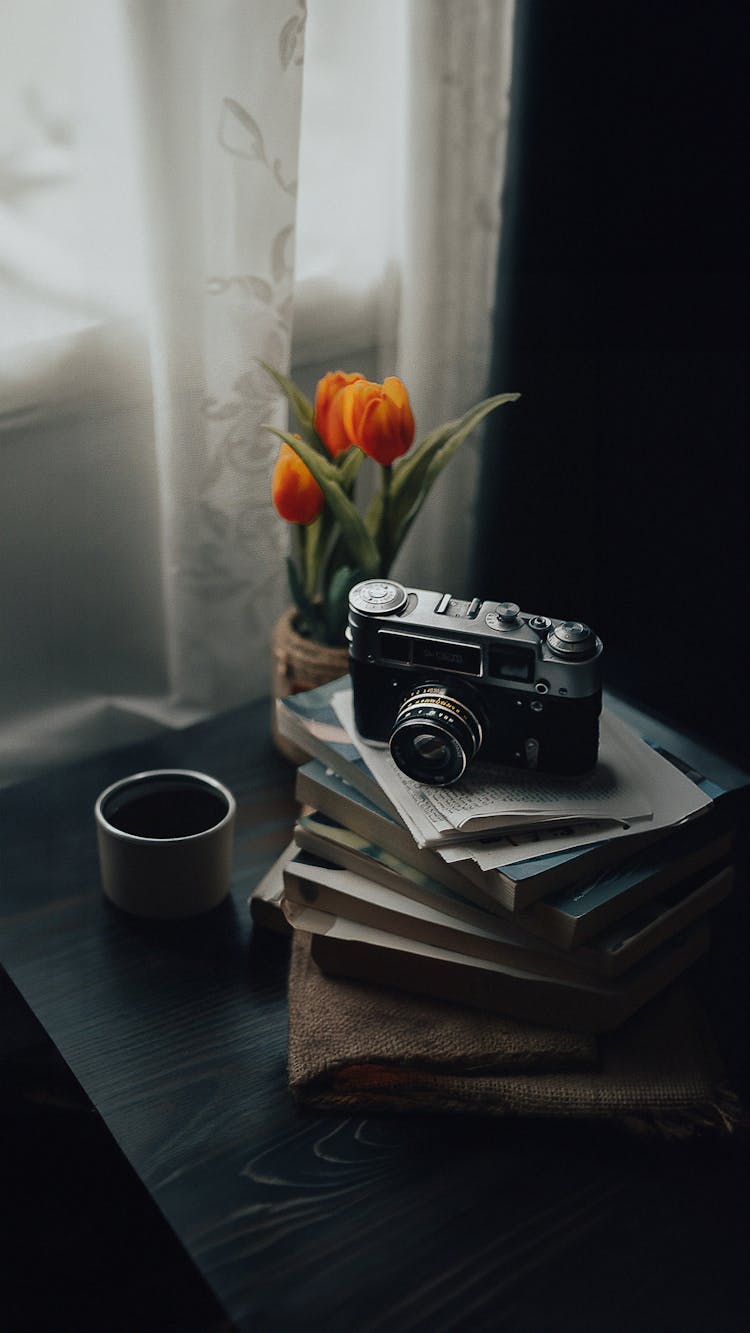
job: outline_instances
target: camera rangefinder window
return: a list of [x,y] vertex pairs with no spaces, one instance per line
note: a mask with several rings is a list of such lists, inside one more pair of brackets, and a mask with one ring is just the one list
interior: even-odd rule
[[413,651],[412,660],[414,665],[453,671],[476,676],[481,675],[481,648],[471,645],[431,640],[426,638],[415,639],[413,641]]

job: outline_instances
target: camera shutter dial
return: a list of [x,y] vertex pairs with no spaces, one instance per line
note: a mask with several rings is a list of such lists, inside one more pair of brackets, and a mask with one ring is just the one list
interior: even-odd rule
[[558,655],[566,657],[582,657],[590,654],[594,651],[596,644],[596,638],[591,629],[581,622],[574,622],[568,621],[555,626],[547,637],[547,646]]
[[496,610],[487,614],[485,621],[489,628],[502,631],[517,628],[519,624],[519,606],[511,602],[502,602],[497,605]]
[[356,585],[351,590],[349,596],[350,607],[359,612],[375,614],[389,613],[400,609],[405,605],[407,598],[406,592],[400,584],[389,580],[367,580]]

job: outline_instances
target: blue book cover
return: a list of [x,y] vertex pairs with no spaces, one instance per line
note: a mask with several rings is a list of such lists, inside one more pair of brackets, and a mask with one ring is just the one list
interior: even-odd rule
[[315,783],[346,801],[389,821],[393,824],[405,828],[391,812],[356,789],[349,782],[319,760],[313,760],[302,766],[300,771],[311,778]]
[[345,676],[308,691],[287,696],[277,701],[277,715],[279,731],[301,749],[327,765],[381,809],[391,813],[395,812],[340,722],[333,708],[332,701],[335,694],[341,691],[347,680]]
[[[517,888],[530,880],[538,881],[542,877],[551,879],[565,867],[571,867],[571,878],[586,874],[586,857],[593,852],[606,860],[608,843],[600,841],[535,857],[530,857],[505,865],[499,870],[505,882]],[[679,758],[648,738],[643,737],[646,743],[693,781],[703,792],[714,800],[726,793],[728,789],[697,769],[691,764]],[[612,842],[612,854],[617,856],[619,865],[622,846]]]
[[732,854],[733,833],[715,807],[706,815],[666,834],[629,857],[601,870],[599,874],[583,879],[538,901],[519,915],[519,920],[533,920],[539,926],[548,925],[566,944],[581,943],[591,938],[607,925],[632,911],[650,898],[680,882],[727,862]]
[[306,733],[317,739],[348,764],[368,771],[356,748],[341,724],[333,708],[332,701],[335,694],[341,691],[344,677],[307,691],[289,695],[280,701],[281,708],[297,718]]
[[[731,854],[730,819],[724,819],[722,796],[728,798],[727,789],[690,767],[687,772],[719,801],[704,816],[675,830],[664,831],[644,846],[642,840],[625,858],[623,842],[599,843],[534,858],[485,873],[489,881],[504,878],[513,885],[528,883],[536,897],[517,917],[519,926],[565,949],[588,942],[627,915],[628,919],[653,896],[664,895],[675,882],[685,883],[691,875],[712,873],[715,862],[727,863]],[[338,799],[332,813],[334,818],[345,822],[355,808],[366,817],[355,822],[366,835],[406,861],[418,851],[401,824],[319,761],[312,761],[301,770],[314,784],[308,799],[326,806],[324,792]],[[476,893],[480,880],[472,876],[471,885],[460,886],[460,866],[449,867],[439,861],[438,879],[459,871],[459,881],[453,886],[479,904]],[[564,873],[566,882],[546,887],[544,881]],[[378,817],[377,831],[366,824],[368,813]]]

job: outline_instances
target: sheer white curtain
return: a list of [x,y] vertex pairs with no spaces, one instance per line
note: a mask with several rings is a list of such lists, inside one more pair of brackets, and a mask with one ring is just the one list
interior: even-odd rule
[[[270,626],[286,599],[282,559],[288,533],[270,506],[269,481],[277,444],[261,425],[283,419],[283,408],[256,359],[289,368],[293,317],[297,372],[303,381],[339,364],[373,375],[400,373],[410,387],[421,433],[482,395],[487,365],[509,77],[511,0],[311,0],[307,40],[305,5],[294,0],[95,0],[5,0],[0,68],[0,456],[3,653],[0,657],[0,781],[13,780],[61,758],[135,738],[162,724],[174,725],[268,691]],[[465,450],[400,564],[404,579],[460,590],[476,473]],[[304,58],[306,63],[300,201],[296,207]]]
[[[380,377],[397,372],[409,387],[420,434],[464,411],[485,394],[489,363],[511,80],[514,0],[317,0],[310,7],[302,154],[295,347],[299,359],[325,369],[326,362]],[[465,596],[481,440],[471,440],[440,481],[395,569],[404,580],[423,586],[447,586]]]
[[7,647],[0,670],[0,778],[8,779],[72,753],[137,737],[161,723],[177,723],[267,691],[269,627],[285,603],[283,548],[286,536],[270,505],[269,482],[276,445],[262,423],[286,418],[258,357],[288,370],[291,332],[295,219],[305,8],[295,0],[276,6],[261,0],[82,0],[9,0],[2,17],[7,41],[0,55],[7,135],[0,165],[0,269],[5,311],[0,443],[0,529],[4,548],[3,619]]
[[143,168],[144,227],[150,246],[149,330],[158,462],[169,681],[180,704],[218,710],[265,690],[268,681],[266,656],[269,628],[283,606],[283,530],[269,503],[269,478],[278,445],[263,423],[285,424],[274,383],[258,363],[259,358],[285,371],[289,368],[304,7],[269,5],[261,0],[168,0],[138,0],[128,6],[136,111]]
[[[511,75],[513,0],[414,0],[411,14],[409,68],[409,113],[405,213],[407,219],[400,309],[399,370],[409,388],[421,433],[462,413],[487,393],[500,225],[500,199],[505,166]],[[459,596],[474,595],[466,583],[473,532],[481,435],[466,443],[439,480],[403,552],[395,572],[417,586],[442,588]]]

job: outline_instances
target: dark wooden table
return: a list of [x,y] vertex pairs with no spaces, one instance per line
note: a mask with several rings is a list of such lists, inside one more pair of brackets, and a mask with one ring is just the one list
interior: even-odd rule
[[[157,740],[77,764],[0,793],[2,875],[0,1160],[3,1170],[1,1330],[46,1330],[324,1330],[328,1333],[437,1333],[441,1330],[743,1331],[748,1324],[748,1152],[744,1139],[665,1143],[642,1140],[605,1127],[440,1118],[341,1118],[310,1115],[293,1104],[286,1084],[286,940],[252,929],[246,903],[251,889],[288,840],[294,815],[293,772],[268,741],[268,704],[261,703]],[[232,787],[240,803],[232,899],[198,923],[147,924],[118,913],[100,894],[92,809],[98,791],[128,771],[180,765],[210,772]],[[715,955],[698,976],[718,1017],[737,1079],[747,1072],[740,1052],[747,1030],[737,1009],[747,996],[747,897],[741,892],[720,918]]]

